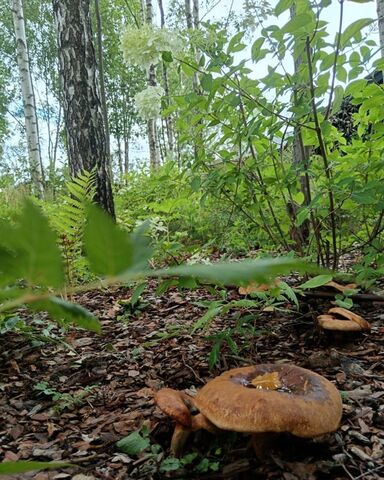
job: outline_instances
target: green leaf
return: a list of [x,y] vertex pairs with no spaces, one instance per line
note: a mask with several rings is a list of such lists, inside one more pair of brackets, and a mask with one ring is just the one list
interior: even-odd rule
[[334,63],[335,55],[334,53],[330,53],[325,56],[321,62],[320,67],[320,71],[328,70],[333,64]]
[[280,258],[275,258],[256,260],[246,260],[238,262],[226,262],[209,265],[193,264],[195,265],[184,265],[150,272],[150,276],[189,276],[213,282],[219,284],[243,284],[253,280],[257,281],[261,283],[265,283],[273,277],[287,273],[293,270],[302,272],[307,271],[309,272],[318,271],[318,267],[306,263],[300,260],[282,257]]
[[222,309],[222,305],[216,306],[216,302],[214,302],[214,303],[203,316],[194,323],[192,327],[191,334],[194,334],[196,331],[200,329],[204,329],[208,327],[213,319],[218,315],[219,315]]
[[31,308],[42,311],[46,311],[55,319],[60,321],[64,320],[64,321],[76,324],[77,326],[97,333],[101,333],[101,327],[97,318],[87,310],[81,306],[56,297],[51,297],[45,300],[41,300],[30,304]]
[[141,434],[137,430],[126,437],[123,438],[116,443],[117,448],[124,453],[130,456],[136,456],[146,449],[150,444],[150,440],[147,438],[143,438]]
[[241,31],[234,35],[229,42],[227,50],[227,53],[235,53],[235,52],[243,50],[245,47],[245,45],[239,43],[243,37],[245,32]]
[[191,189],[195,192],[196,192],[200,189],[201,185],[201,178],[197,176],[193,178],[191,182]]
[[288,9],[289,9],[293,2],[293,0],[279,0],[279,1],[275,8],[275,12],[274,12],[277,17],[282,13]]
[[368,3],[374,0],[348,0],[354,3]]
[[306,289],[310,289],[318,287],[324,285],[332,280],[333,276],[331,275],[319,275],[315,277],[314,277],[306,282],[299,286],[299,288]]
[[360,34],[362,29],[367,26],[374,22],[374,19],[370,18],[364,18],[356,21],[349,25],[342,34],[341,36],[341,40],[340,44],[341,48],[344,48],[349,40],[356,36]]
[[27,461],[16,461],[14,462],[8,461],[0,463],[0,475],[12,475],[26,472],[35,470],[56,469],[68,467],[74,466],[69,463],[59,462],[49,462]]
[[177,470],[182,466],[181,461],[176,458],[171,457],[164,459],[161,463],[160,468],[160,472],[169,472]]
[[211,74],[205,74],[201,77],[200,82],[200,83],[203,89],[204,90],[209,93],[211,91],[213,82],[213,78]]
[[146,282],[142,282],[144,283],[140,283],[136,288],[130,298],[130,301],[131,305],[135,305],[138,301],[146,286]]
[[286,33],[296,34],[300,29],[304,27],[308,28],[308,27],[312,22],[312,16],[308,13],[303,13],[297,15],[290,20],[282,27],[282,31]]
[[253,61],[256,61],[261,59],[261,48],[265,41],[265,38],[263,37],[259,37],[253,44],[251,50],[251,56]]
[[132,234],[129,234],[116,225],[114,221],[103,211],[94,205],[90,205],[88,209],[88,220],[84,234],[84,241],[86,253],[92,269],[95,273],[108,276],[116,276],[125,272],[124,279],[129,277],[128,273],[139,272],[145,270],[147,261],[151,254],[148,238],[144,237],[142,232],[138,231]]
[[337,85],[334,90],[334,99],[332,105],[332,110],[334,113],[338,111],[341,105],[342,101],[344,97],[344,88],[342,87],[343,86]]
[[162,53],[162,59],[164,62],[171,63],[173,61],[173,57],[171,52],[169,51],[165,51],[163,52]]
[[31,201],[26,200],[20,215],[16,220],[16,226],[5,225],[5,221],[0,223],[0,244],[8,251],[8,255],[2,254],[5,264],[4,270],[6,274],[10,274],[9,268],[12,264],[15,269],[15,273],[14,278],[22,278],[32,284],[50,287],[61,287],[64,281],[64,276],[63,265],[59,248],[57,244],[57,236],[50,227],[47,219],[42,212],[40,208]]

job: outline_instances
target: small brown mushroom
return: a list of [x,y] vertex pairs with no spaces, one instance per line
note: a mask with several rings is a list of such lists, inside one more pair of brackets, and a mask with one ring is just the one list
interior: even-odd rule
[[[339,307],[334,307],[328,310],[328,314],[318,316],[317,320],[320,327],[325,330],[337,331],[352,332],[357,332],[368,331],[371,329],[371,325],[365,319],[358,315],[346,309]],[[337,314],[341,319],[336,317]]]
[[193,398],[183,392],[168,388],[163,388],[156,393],[155,398],[155,402],[164,413],[172,418],[175,422],[175,428],[171,442],[171,453],[176,457],[180,456],[186,441],[191,432],[202,429],[208,430],[212,433],[216,433],[217,429],[207,418],[200,414],[192,415],[191,411],[194,407],[194,402]]

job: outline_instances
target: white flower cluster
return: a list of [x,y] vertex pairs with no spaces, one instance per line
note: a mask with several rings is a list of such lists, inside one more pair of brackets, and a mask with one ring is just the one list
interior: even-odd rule
[[148,86],[146,89],[140,92],[135,96],[135,100],[139,113],[142,118],[146,120],[158,118],[160,116],[161,106],[161,99],[165,92],[161,86]]
[[149,25],[145,25],[139,29],[128,27],[123,33],[121,37],[121,47],[125,61],[129,64],[143,67],[148,71],[151,65],[156,65],[160,60],[162,52],[169,52],[176,53],[182,51],[182,43],[180,37],[175,33],[169,30],[153,27]]

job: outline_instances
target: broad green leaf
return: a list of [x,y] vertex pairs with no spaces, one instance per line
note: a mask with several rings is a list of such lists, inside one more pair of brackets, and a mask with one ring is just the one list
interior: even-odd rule
[[260,59],[261,46],[262,47],[265,41],[265,38],[263,37],[259,37],[253,44],[251,50],[252,61],[256,61]]
[[[19,262],[16,254],[0,246],[0,286],[6,286],[20,278],[20,270],[21,266],[19,265],[20,259],[19,255]],[[0,231],[1,234],[1,228]]]
[[282,31],[286,33],[296,34],[300,29],[304,27],[308,28],[308,27],[312,22],[312,16],[308,13],[304,13],[297,15],[290,20],[282,27]]
[[305,289],[309,289],[316,288],[320,286],[324,285],[332,280],[333,276],[332,275],[328,275],[324,274],[326,275],[319,275],[315,277],[312,278],[306,282],[299,286],[299,288]]
[[67,322],[73,323],[77,326],[97,333],[101,333],[101,327],[98,319],[86,309],[81,306],[61,299],[56,297],[50,297],[50,298],[36,302],[31,303],[31,309],[46,311],[55,319],[59,321],[63,320]]
[[299,211],[296,218],[296,224],[299,228],[303,223],[303,222],[309,218],[310,214],[310,210],[308,207],[304,207],[299,210]]
[[240,44],[240,42],[243,37],[245,32],[241,31],[243,32],[239,32],[232,37],[229,42],[227,50],[227,53],[234,53],[238,51],[242,50],[246,47],[245,46],[244,44]]
[[282,13],[291,7],[293,0],[279,0],[275,8],[275,12],[274,12],[277,17]]
[[137,430],[126,437],[123,438],[116,443],[117,448],[124,453],[130,456],[137,456],[150,445],[150,441],[148,438],[144,438]]
[[35,470],[57,469],[74,466],[69,463],[61,462],[49,462],[27,461],[22,460],[20,461],[14,461],[16,462],[9,461],[0,463],[0,475],[13,475],[27,472]]
[[163,52],[162,53],[162,60],[165,62],[171,63],[173,61],[173,57],[171,52],[169,51],[165,51]]
[[333,64],[334,62],[335,55],[334,53],[330,53],[326,55],[321,62],[320,67],[320,71],[328,70]]
[[332,110],[334,113],[338,111],[341,105],[342,101],[344,97],[344,89],[342,86],[338,85],[337,85],[334,90],[334,97],[332,105]]
[[0,245],[3,245],[8,252],[13,252],[14,255],[8,256],[4,269],[9,268],[10,262],[13,263],[17,277],[22,278],[31,284],[52,287],[61,287],[64,281],[64,277],[63,264],[60,251],[57,244],[57,236],[50,227],[47,219],[42,212],[40,208],[31,201],[27,199],[19,216],[16,220],[15,226],[5,225],[4,221],[0,223]]
[[203,89],[204,90],[209,93],[211,90],[213,83],[213,78],[211,74],[205,74],[201,77],[200,82],[200,83]]
[[282,257],[276,258],[256,260],[246,260],[238,262],[226,262],[209,265],[193,264],[195,265],[184,265],[166,269],[152,271],[150,276],[189,276],[213,282],[219,284],[243,284],[253,280],[265,283],[273,277],[287,273],[293,270],[302,272],[307,271],[311,272],[318,271],[318,267],[306,263],[300,260]]
[[354,201],[358,204],[363,205],[369,205],[375,203],[376,198],[375,197],[375,192],[371,190],[365,190],[358,192],[354,192],[351,197],[353,201]]
[[368,3],[374,0],[348,0],[354,3]]
[[88,221],[85,228],[84,237],[85,251],[91,267],[95,273],[108,276],[116,276],[124,272],[127,274],[140,271],[145,269],[146,263],[151,254],[148,239],[139,232],[129,234],[114,223],[110,217],[96,206],[90,205],[88,208]]
[[348,26],[342,34],[341,36],[341,40],[340,44],[341,48],[344,48],[349,40],[350,40],[354,37],[360,34],[362,29],[367,26],[374,22],[374,19],[370,18],[365,18],[357,20]]

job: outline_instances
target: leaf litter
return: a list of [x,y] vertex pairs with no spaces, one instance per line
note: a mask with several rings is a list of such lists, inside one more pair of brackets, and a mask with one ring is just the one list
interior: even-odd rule
[[[213,369],[209,369],[208,361],[214,336],[233,326],[239,317],[231,311],[211,322],[207,330],[190,334],[192,326],[206,311],[198,302],[217,300],[211,289],[201,288],[180,292],[173,288],[159,296],[155,295],[156,281],[150,281],[135,308],[130,310],[126,307],[134,289],[122,288],[86,293],[76,298],[77,302],[99,317],[103,328],[102,335],[71,329],[67,330],[61,342],[37,343],[8,331],[0,340],[0,456],[2,460],[66,461],[76,465],[68,469],[27,473],[9,478],[44,480],[51,479],[150,479],[173,478],[230,479],[295,479],[368,480],[384,478],[384,306],[367,304],[357,310],[372,324],[372,332],[340,342],[325,336],[315,328],[315,318],[332,305],[324,299],[306,299],[301,301],[299,312],[276,310],[246,309],[246,315],[252,316],[257,335],[250,336],[241,331],[233,333],[236,351],[226,342],[219,345],[220,354]],[[227,369],[245,365],[270,362],[291,363],[316,371],[335,383],[343,397],[344,411],[341,428],[333,434],[315,440],[305,440],[284,436],[272,447],[268,461],[258,461],[249,447],[249,438],[232,433],[216,438],[207,432],[195,432],[189,440],[183,461],[167,459],[173,427],[171,421],[154,405],[153,394],[163,386],[184,390],[192,395],[207,381]],[[130,455],[118,449],[116,443],[138,431],[143,449]],[[241,298],[235,289],[228,289],[229,300]],[[50,390],[35,389],[38,383],[48,385]]]

